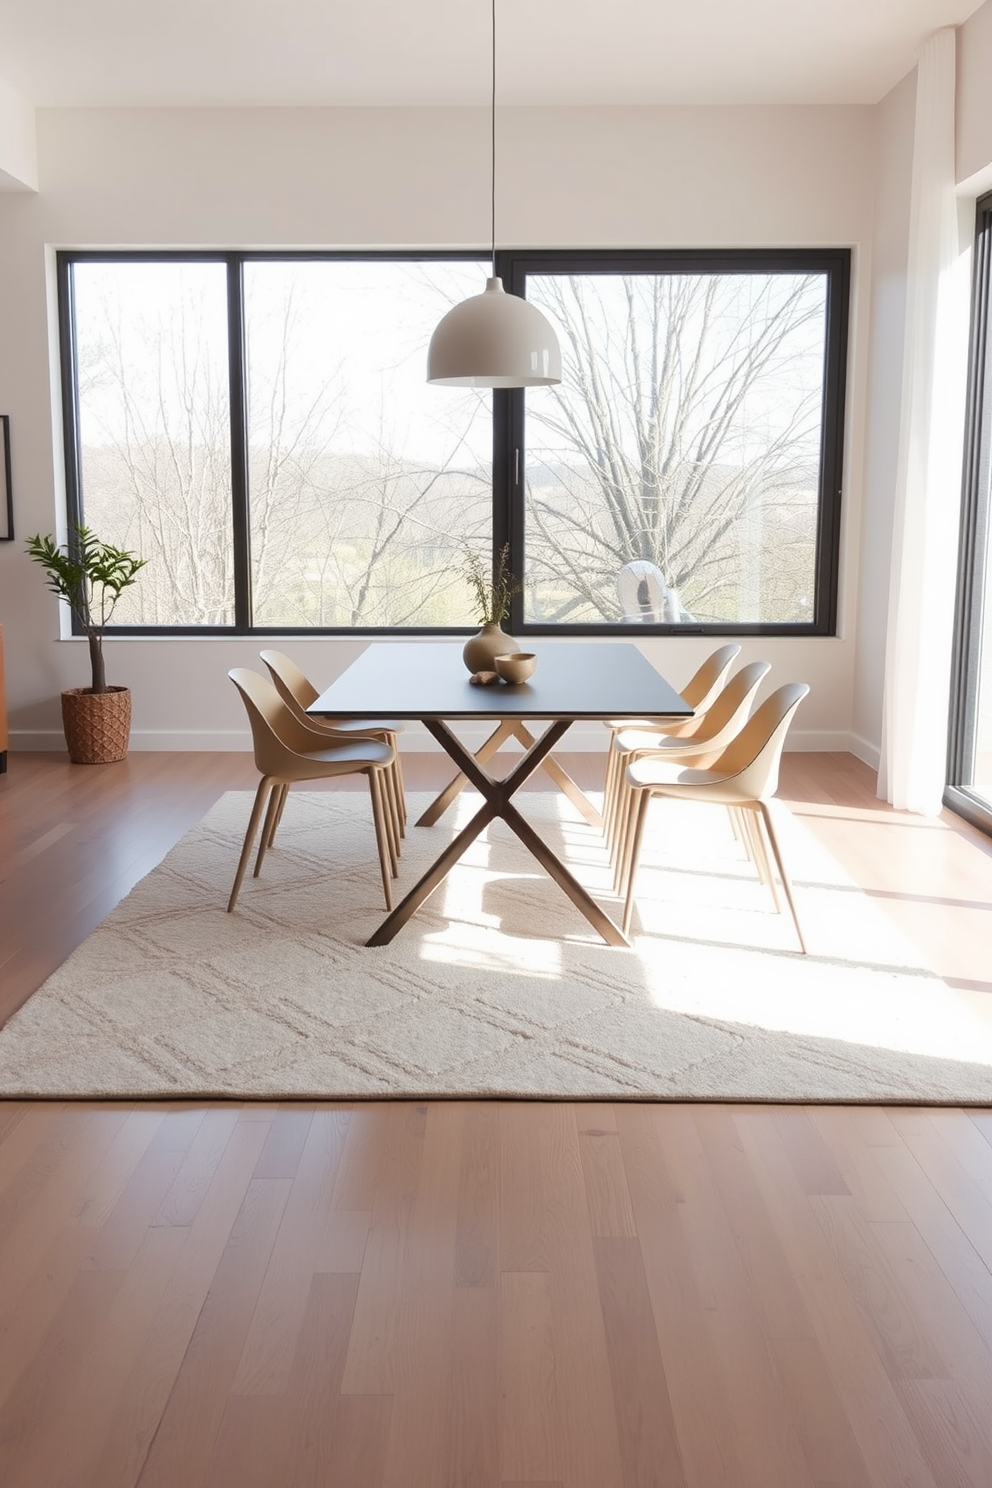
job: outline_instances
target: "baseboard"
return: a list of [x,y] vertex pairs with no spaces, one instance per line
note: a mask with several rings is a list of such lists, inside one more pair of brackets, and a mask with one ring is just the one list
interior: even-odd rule
[[[136,752],[249,752],[253,746],[249,730],[135,730],[131,734],[130,749]],[[846,731],[813,731],[791,730],[786,746],[789,751],[852,753],[877,769],[878,751],[871,755],[873,746]],[[570,729],[560,745],[561,752],[600,753],[605,747],[607,735],[602,724],[595,721],[578,721]],[[11,730],[10,751],[65,751],[63,731],[59,730]],[[409,723],[402,737],[403,751],[436,752],[440,747],[419,723]],[[453,725],[459,737],[477,749],[492,731],[492,723],[466,722]]]
[[[129,747],[132,752],[243,752],[252,750],[251,733],[246,729],[234,731],[154,731],[132,730]],[[65,738],[62,729],[52,730],[11,730],[10,741],[11,752],[66,752]]]
[[852,732],[847,751],[878,772],[881,763],[880,746]]
[[66,751],[64,732],[60,728],[51,730],[25,730],[11,729],[9,741],[10,754],[14,754],[20,751],[29,752],[49,752]]

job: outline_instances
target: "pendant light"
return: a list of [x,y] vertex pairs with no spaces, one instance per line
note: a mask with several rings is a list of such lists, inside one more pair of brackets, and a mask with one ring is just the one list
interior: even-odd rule
[[555,331],[537,308],[519,296],[505,293],[501,279],[495,276],[496,74],[496,0],[492,0],[491,180],[491,239],[492,275],[487,279],[484,292],[460,303],[445,315],[434,331],[428,351],[427,382],[442,385],[505,388],[549,385],[561,382],[561,356]]

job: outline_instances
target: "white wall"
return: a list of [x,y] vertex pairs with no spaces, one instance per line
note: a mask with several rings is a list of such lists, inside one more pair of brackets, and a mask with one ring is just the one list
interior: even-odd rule
[[[52,251],[59,246],[479,246],[488,243],[488,113],[484,110],[277,110],[41,111],[38,116],[39,194],[0,197],[0,326],[0,411],[10,412],[17,536],[55,529],[61,518],[59,405],[53,335]],[[745,643],[744,659],[767,655],[776,680],[806,679],[813,687],[792,740],[808,747],[847,749],[851,734],[863,452],[875,120],[870,108],[508,110],[500,111],[498,237],[505,244],[533,246],[854,246],[855,260],[839,638],[759,638]],[[230,665],[254,663],[256,643],[206,638],[108,641],[109,678],[134,688],[134,747],[229,747],[246,739],[239,704],[225,674]],[[4,625],[12,747],[61,747],[58,693],[87,678],[83,642],[59,639],[58,609],[20,543],[0,544],[0,619]],[[711,646],[702,638],[646,641],[644,649],[678,686]],[[316,680],[336,675],[362,643],[324,639],[292,644]]]
[[36,190],[38,184],[34,109],[0,77],[0,192],[13,191]]
[[916,75],[914,70],[877,107],[877,146],[870,290],[870,342],[866,402],[867,417],[858,593],[858,622],[852,706],[852,751],[878,768],[880,748],[891,549],[899,450],[909,217],[915,121]]
[[957,52],[957,104],[956,137],[957,177],[958,183],[967,183],[966,190],[975,197],[992,187],[992,69],[992,0],[988,0],[959,30]]

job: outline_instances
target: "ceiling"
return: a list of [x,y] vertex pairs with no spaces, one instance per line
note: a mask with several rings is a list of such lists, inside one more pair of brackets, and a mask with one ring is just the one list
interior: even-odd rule
[[[0,0],[0,74],[27,102],[40,106],[450,105],[489,104],[491,0]],[[497,0],[498,102],[505,104],[873,104],[913,68],[919,43],[941,26],[961,24],[982,0],[595,0]]]

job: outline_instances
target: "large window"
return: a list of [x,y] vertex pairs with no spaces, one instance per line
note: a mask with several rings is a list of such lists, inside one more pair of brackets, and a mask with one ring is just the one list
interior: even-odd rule
[[974,274],[969,401],[959,569],[957,628],[951,722],[947,804],[986,831],[992,833],[992,542],[989,537],[992,502],[992,357],[990,353],[990,300],[992,296],[992,194],[978,202]]
[[135,550],[150,561],[116,610],[120,626],[143,628],[338,629],[469,627],[472,617],[461,569],[461,544],[491,548],[492,413],[486,394],[426,386],[423,354],[433,326],[450,304],[479,289],[485,265],[455,260],[269,258],[234,255],[132,258],[64,254],[61,276],[65,367],[73,369],[66,393],[70,508],[108,540]]
[[520,586],[510,624],[520,633],[666,630],[830,633],[834,629],[849,255],[798,251],[676,254],[502,253],[498,265],[508,287],[537,303],[558,329],[565,370],[560,387],[494,393],[427,386],[424,357],[432,329],[447,307],[482,289],[486,263],[455,256],[61,253],[59,263],[69,515],[150,560],[116,612],[120,628],[143,630],[458,630],[475,623],[464,564],[466,546],[486,555],[508,543]]

